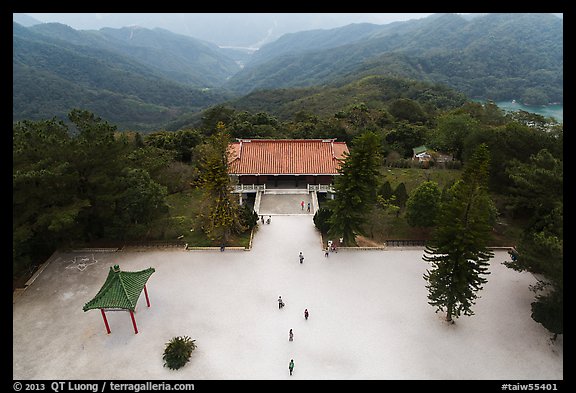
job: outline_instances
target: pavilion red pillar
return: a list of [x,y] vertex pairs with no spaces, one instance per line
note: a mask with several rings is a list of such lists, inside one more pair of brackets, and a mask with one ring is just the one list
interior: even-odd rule
[[138,334],[138,331],[135,319],[134,314],[132,310],[129,310],[132,321],[134,329],[135,334]]
[[100,310],[104,321],[107,332],[107,334],[110,334],[111,332],[105,313],[104,309],[101,308]]
[[150,307],[150,303],[148,294],[146,285],[144,285],[144,291],[147,304],[148,307]]

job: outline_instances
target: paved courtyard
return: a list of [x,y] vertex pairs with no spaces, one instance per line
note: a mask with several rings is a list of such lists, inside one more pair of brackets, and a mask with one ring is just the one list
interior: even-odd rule
[[[225,251],[75,252],[58,254],[29,288],[13,300],[13,379],[136,379],[140,380],[273,379],[495,379],[563,379],[563,354],[562,337],[554,344],[546,330],[530,318],[530,304],[534,297],[527,287],[536,281],[530,274],[516,272],[501,265],[507,256],[505,251],[496,252],[490,268],[491,273],[474,309],[476,316],[458,318],[456,325],[447,325],[427,302],[427,291],[422,277],[428,266],[422,259],[423,249],[340,251],[325,258],[311,215],[273,216],[271,225],[260,225],[255,235],[251,251]],[[157,270],[147,282],[151,308],[141,295],[135,315],[139,333],[135,335],[127,312],[107,312],[111,333],[107,334],[99,311],[82,312],[82,306],[97,293],[114,263],[128,272],[153,267]],[[176,371],[163,367],[162,355],[166,341],[181,335],[190,336],[198,345],[187,365]],[[290,359],[295,361],[294,376],[287,373]],[[277,301],[280,294],[287,306],[279,311]],[[306,256],[303,265],[297,260],[300,250]],[[290,328],[294,333],[294,342],[287,341]],[[306,307],[311,314],[307,321],[302,315]]]
[[[259,213],[264,216],[271,215],[283,214],[298,215],[302,214],[307,215],[313,215],[314,209],[312,205],[312,198],[310,197],[311,193],[306,193],[302,194],[264,194],[261,200]],[[310,212],[309,213],[307,207],[310,202],[311,206]],[[305,202],[302,209],[301,202]]]

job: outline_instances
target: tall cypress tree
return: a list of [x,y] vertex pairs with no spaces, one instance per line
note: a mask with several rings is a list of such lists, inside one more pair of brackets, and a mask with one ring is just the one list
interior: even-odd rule
[[486,145],[480,145],[465,168],[461,179],[454,184],[449,191],[446,200],[442,202],[437,226],[433,234],[431,243],[426,247],[424,260],[432,265],[431,269],[426,271],[424,278],[427,282],[429,304],[436,307],[436,312],[441,311],[446,312],[446,320],[453,323],[453,318],[463,314],[469,316],[474,314],[471,308],[475,303],[477,293],[487,281],[483,276],[488,274],[489,259],[494,255],[487,247],[495,214],[495,209],[487,190],[489,167],[489,152]]
[[200,146],[199,162],[200,180],[204,190],[208,207],[207,222],[204,230],[214,238],[219,240],[225,245],[231,233],[241,233],[246,228],[242,225],[240,205],[237,197],[232,194],[232,186],[228,171],[230,137],[221,121],[217,126],[217,132],[210,137],[205,145]]
[[379,172],[378,168],[380,159],[380,142],[378,136],[372,132],[367,132],[355,138],[351,152],[345,159],[339,170],[340,175],[335,179],[334,186],[336,193],[336,198],[331,205],[332,215],[328,221],[330,225],[329,235],[338,238],[342,238],[345,246],[356,244],[355,238],[357,234],[361,233],[361,227],[364,221],[364,217],[375,197]]
[[395,197],[395,203],[398,207],[403,208],[405,207],[407,201],[409,196],[408,195],[405,184],[402,181],[395,189],[393,193]]
[[378,194],[380,196],[385,200],[388,200],[393,195],[393,191],[390,183],[387,179],[379,189]]

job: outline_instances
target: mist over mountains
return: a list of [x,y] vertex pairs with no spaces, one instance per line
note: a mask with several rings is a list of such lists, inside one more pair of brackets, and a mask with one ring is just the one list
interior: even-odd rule
[[[15,15],[13,27],[13,120],[63,117],[71,108],[81,106],[122,127],[151,130],[214,105],[231,101],[260,90],[316,88],[338,93],[337,89],[370,76],[404,78],[447,86],[471,98],[502,100],[514,99],[531,104],[543,104],[563,101],[563,20],[551,14],[491,14],[468,17],[452,14],[435,14],[425,18],[384,24],[360,23],[329,29],[318,29],[286,34],[254,51],[221,47],[209,42],[163,29],[132,26],[94,30],[77,30],[59,23],[37,23]],[[251,107],[259,108],[253,100],[256,95],[252,95]],[[286,109],[286,101],[277,103]],[[278,97],[291,97],[285,92]]]
[[105,27],[118,28],[130,26],[139,26],[152,29],[158,27],[180,34],[211,42],[219,46],[251,48],[255,50],[265,44],[273,41],[285,34],[308,30],[321,29],[330,29],[347,25],[351,23],[361,23],[386,24],[396,20],[405,20],[422,18],[432,14],[426,13],[422,14],[416,13],[403,14],[379,13],[259,13],[106,13],[32,14],[32,16],[24,14],[15,14],[14,21],[28,27],[31,18],[35,16],[36,23],[56,22],[68,25],[78,30],[95,30]]

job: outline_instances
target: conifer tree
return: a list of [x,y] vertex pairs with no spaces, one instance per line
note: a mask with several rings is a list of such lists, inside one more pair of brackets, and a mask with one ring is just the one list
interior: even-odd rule
[[379,189],[378,194],[380,196],[385,200],[387,200],[391,198],[393,194],[393,191],[390,183],[387,179]]
[[335,179],[334,186],[336,193],[336,197],[331,206],[332,214],[329,220],[330,227],[329,235],[338,238],[343,238],[343,243],[347,246],[356,244],[355,237],[361,233],[361,229],[365,216],[375,197],[378,177],[379,173],[378,168],[380,157],[380,144],[378,136],[372,132],[367,132],[355,138],[351,153],[346,156],[339,170],[340,175]]
[[441,311],[446,312],[446,320],[453,323],[453,319],[463,315],[469,316],[474,314],[471,308],[475,303],[477,293],[487,281],[484,276],[488,274],[489,259],[494,255],[487,247],[495,215],[495,209],[487,190],[489,167],[489,152],[486,145],[480,145],[477,149],[465,168],[461,179],[454,184],[449,191],[446,200],[441,203],[438,224],[433,234],[431,243],[427,247],[423,259],[433,267],[425,272],[424,278],[427,282],[429,304],[436,307],[436,312]]
[[529,214],[530,220],[517,247],[518,254],[516,260],[503,263],[508,267],[520,271],[528,271],[538,274],[538,284],[532,287],[537,296],[532,305],[532,318],[541,324],[552,333],[554,338],[563,333],[563,169],[562,159],[555,158],[548,150],[544,149],[530,157],[530,162],[524,163],[517,160],[512,161],[507,171],[512,183],[510,189],[510,200],[515,211],[524,211]]
[[205,193],[205,198],[208,212],[206,218],[207,222],[204,228],[205,232],[211,235],[214,239],[218,239],[224,245],[232,233],[240,233],[245,229],[242,224],[241,211],[239,201],[232,193],[232,186],[228,171],[230,136],[221,122],[217,126],[217,131],[208,139],[206,144],[200,146],[199,163],[201,185]]
[[393,194],[395,197],[395,203],[398,207],[403,208],[404,208],[408,199],[408,195],[405,184],[402,181],[395,189]]

